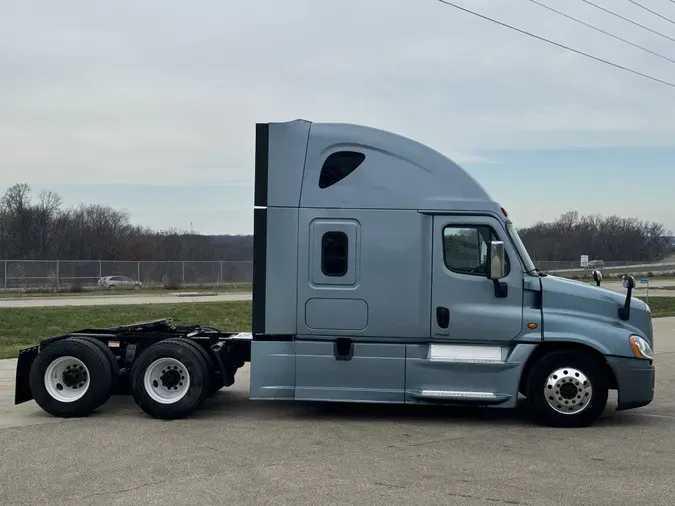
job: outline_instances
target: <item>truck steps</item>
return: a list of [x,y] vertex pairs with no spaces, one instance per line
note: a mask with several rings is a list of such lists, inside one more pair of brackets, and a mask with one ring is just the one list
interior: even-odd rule
[[430,402],[450,402],[454,404],[458,403],[475,404],[498,404],[508,400],[512,397],[508,394],[480,391],[439,390],[422,390],[417,392],[411,392],[412,395],[419,400]]

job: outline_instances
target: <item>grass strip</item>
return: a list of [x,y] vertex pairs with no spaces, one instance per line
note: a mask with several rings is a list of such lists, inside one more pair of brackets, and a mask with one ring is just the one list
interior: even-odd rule
[[[167,317],[172,317],[177,324],[183,325],[198,324],[214,326],[224,331],[250,331],[251,313],[251,301],[229,301],[227,302],[210,302],[166,304],[91,306],[20,308],[0,308],[0,358],[13,358],[17,356],[19,349],[37,344],[41,339],[87,328],[102,328]],[[675,297],[649,297],[648,302],[654,317],[675,316]]]
[[250,331],[251,319],[251,301],[229,301],[227,302],[211,302],[163,304],[90,306],[19,308],[0,308],[0,358],[13,358],[17,356],[19,349],[36,345],[40,340],[69,332],[90,328],[102,328],[167,317],[173,317],[175,323],[181,325],[197,324],[214,326],[224,331]]

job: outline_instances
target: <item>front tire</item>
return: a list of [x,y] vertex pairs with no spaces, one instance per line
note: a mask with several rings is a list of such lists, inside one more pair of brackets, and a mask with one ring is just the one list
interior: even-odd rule
[[198,409],[211,391],[211,377],[208,365],[203,356],[188,343],[177,340],[157,342],[147,348],[134,363],[131,370],[131,392],[135,401],[142,410],[154,418],[165,419],[174,419],[181,418]]
[[528,376],[526,391],[528,410],[537,423],[554,427],[582,427],[589,426],[598,419],[606,406],[608,395],[608,382],[601,363],[592,357],[575,351],[553,351],[542,356],[532,367]]
[[69,338],[50,345],[37,356],[31,368],[29,382],[33,398],[42,409],[52,415],[65,418],[85,416],[100,407],[109,399],[113,380],[112,373],[108,359],[98,347],[91,343]]

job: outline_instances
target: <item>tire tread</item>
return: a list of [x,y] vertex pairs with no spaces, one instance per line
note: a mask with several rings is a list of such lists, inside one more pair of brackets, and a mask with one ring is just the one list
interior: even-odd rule
[[211,393],[214,393],[223,387],[224,383],[220,374],[217,374],[215,363],[210,354],[201,346],[190,339],[181,337],[182,338],[171,338],[164,341],[165,342],[183,342],[193,347],[196,351],[202,355],[208,365],[209,372],[211,379]]
[[119,389],[119,384],[121,371],[116,357],[110,348],[97,339],[89,336],[72,336],[68,339],[91,343],[101,351],[108,360],[111,370],[112,378],[111,391],[111,395]]

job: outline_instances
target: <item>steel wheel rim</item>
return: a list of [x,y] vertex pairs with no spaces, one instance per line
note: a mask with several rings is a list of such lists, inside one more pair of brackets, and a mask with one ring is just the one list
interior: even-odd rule
[[68,403],[74,402],[82,398],[88,391],[90,384],[90,376],[89,371],[85,364],[78,358],[71,356],[64,356],[56,359],[51,362],[45,371],[44,378],[44,385],[46,390],[51,397],[59,402]]
[[544,396],[549,406],[554,410],[559,413],[567,415],[574,415],[583,412],[588,406],[592,398],[592,385],[590,380],[584,373],[577,369],[569,367],[564,367],[556,370],[549,375],[544,386]]
[[177,359],[165,357],[156,360],[149,365],[146,370],[144,376],[144,387],[148,395],[155,401],[162,404],[172,404],[180,401],[188,392],[190,385],[190,375],[185,365]]

